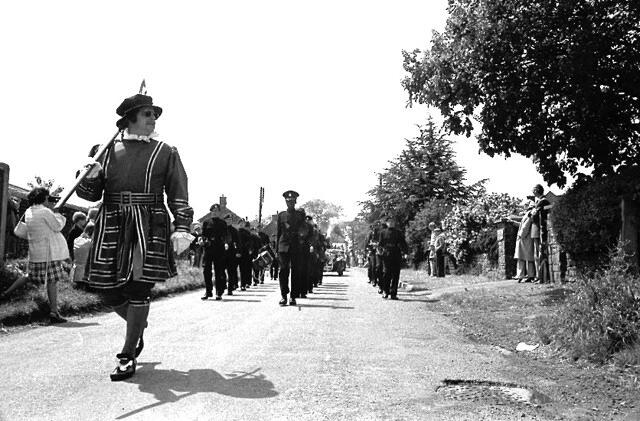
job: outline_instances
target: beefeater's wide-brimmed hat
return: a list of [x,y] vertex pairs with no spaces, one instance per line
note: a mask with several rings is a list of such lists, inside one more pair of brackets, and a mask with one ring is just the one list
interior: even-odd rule
[[121,117],[116,124],[118,128],[122,129],[126,127],[126,120],[125,116],[130,113],[130,112],[146,106],[152,107],[157,118],[159,118],[163,111],[161,107],[153,105],[152,97],[141,94],[137,94],[123,100],[121,104],[117,107],[116,112]]

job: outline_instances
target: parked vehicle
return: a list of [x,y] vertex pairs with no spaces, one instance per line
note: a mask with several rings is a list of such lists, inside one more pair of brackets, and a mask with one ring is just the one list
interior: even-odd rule
[[342,276],[346,268],[346,259],[345,252],[341,249],[336,248],[326,249],[327,260],[324,267],[324,272],[337,272],[338,276]]

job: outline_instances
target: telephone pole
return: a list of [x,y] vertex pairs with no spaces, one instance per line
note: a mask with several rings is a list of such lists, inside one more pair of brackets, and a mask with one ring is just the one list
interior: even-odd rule
[[262,210],[264,199],[264,192],[266,190],[262,187],[260,187],[259,200],[259,204],[258,223],[258,228],[261,228],[262,224]]

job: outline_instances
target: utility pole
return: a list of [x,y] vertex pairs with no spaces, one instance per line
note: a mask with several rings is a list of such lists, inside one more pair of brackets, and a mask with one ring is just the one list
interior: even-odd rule
[[259,200],[259,204],[258,223],[258,228],[261,228],[262,224],[262,210],[264,199],[264,191],[265,191],[263,187],[260,187]]

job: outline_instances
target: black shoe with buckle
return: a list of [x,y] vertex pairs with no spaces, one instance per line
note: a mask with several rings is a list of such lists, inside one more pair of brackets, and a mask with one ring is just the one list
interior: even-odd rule
[[111,381],[121,381],[127,379],[131,377],[135,374],[136,366],[136,360],[125,354],[117,354],[115,357],[119,359],[118,364],[114,370],[110,375]]
[[245,286],[243,286],[239,289],[242,291],[246,291],[246,290]]
[[289,305],[294,306],[296,305],[296,299],[294,298],[290,298],[289,303]]
[[212,293],[207,292],[202,298],[201,296],[201,300],[207,300],[207,299],[212,297]]
[[285,297],[281,297],[283,298],[279,301],[279,305],[282,306],[286,306],[287,304],[287,298]]
[[389,296],[389,294],[385,292],[382,297],[383,299],[387,299]]

